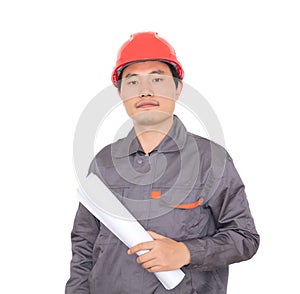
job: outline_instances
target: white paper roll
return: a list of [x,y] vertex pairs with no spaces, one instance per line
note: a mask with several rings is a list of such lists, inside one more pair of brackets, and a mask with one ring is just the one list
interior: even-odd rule
[[[86,182],[83,183],[82,187],[78,188],[78,192],[79,200],[88,210],[129,248],[142,242],[148,241],[152,241],[153,239],[141,225],[132,215],[103,183],[98,177],[91,173],[87,178]],[[155,275],[167,290],[175,288],[183,279],[185,274],[179,269],[175,270],[154,273]],[[146,252],[139,251],[138,256]]]

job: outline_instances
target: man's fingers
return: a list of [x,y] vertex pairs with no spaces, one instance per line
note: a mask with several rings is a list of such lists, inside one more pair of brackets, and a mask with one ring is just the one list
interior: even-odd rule
[[150,251],[146,253],[141,255],[136,259],[137,263],[142,264],[143,264],[152,260],[154,259],[152,258],[154,258],[152,253]]
[[129,255],[130,254],[134,254],[140,251],[147,250],[151,250],[153,247],[153,241],[149,241],[147,242],[143,242],[136,245],[132,247],[127,251]]
[[[148,242],[143,242],[132,247],[128,250],[128,254],[134,254],[140,251],[145,250],[151,250],[154,246],[154,242],[152,241],[146,241]],[[156,233],[152,231],[148,231],[148,232],[152,238],[156,240],[161,239],[165,239],[166,237],[162,235]]]
[[[137,262],[144,268],[149,272],[156,272],[164,270],[164,268],[160,265],[158,264],[158,260],[154,258],[151,259],[146,261],[141,261],[140,257],[143,257],[141,256],[137,258]],[[147,255],[146,253],[145,255]]]
[[158,266],[157,261],[155,259],[151,259],[153,260],[150,260],[146,262],[141,263],[141,264],[144,268],[148,270],[149,269],[155,266]]
[[160,266],[152,266],[154,267],[147,268],[148,273],[149,272],[154,272],[152,273],[156,272],[160,272],[165,270]]

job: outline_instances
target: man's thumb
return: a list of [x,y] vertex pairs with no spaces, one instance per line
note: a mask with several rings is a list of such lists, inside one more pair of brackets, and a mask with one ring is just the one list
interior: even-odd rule
[[148,231],[148,232],[153,239],[163,239],[166,237],[164,236],[159,234],[152,231]]

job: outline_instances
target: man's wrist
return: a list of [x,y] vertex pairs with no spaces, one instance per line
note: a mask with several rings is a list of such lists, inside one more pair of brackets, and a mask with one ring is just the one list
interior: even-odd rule
[[186,246],[184,242],[180,242],[180,243],[182,246],[184,254],[183,255],[183,266],[185,266],[189,264],[191,259],[191,255],[189,250],[187,246]]

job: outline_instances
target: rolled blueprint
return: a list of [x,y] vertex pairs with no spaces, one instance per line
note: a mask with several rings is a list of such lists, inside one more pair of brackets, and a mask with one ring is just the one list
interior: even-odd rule
[[[96,175],[90,174],[82,185],[78,190],[79,201],[102,223],[129,248],[142,242],[148,241],[152,241],[153,239],[141,225]],[[175,270],[159,272],[153,273],[167,290],[175,288],[183,279],[185,274],[179,269]],[[141,255],[147,251],[141,251],[136,254]]]

